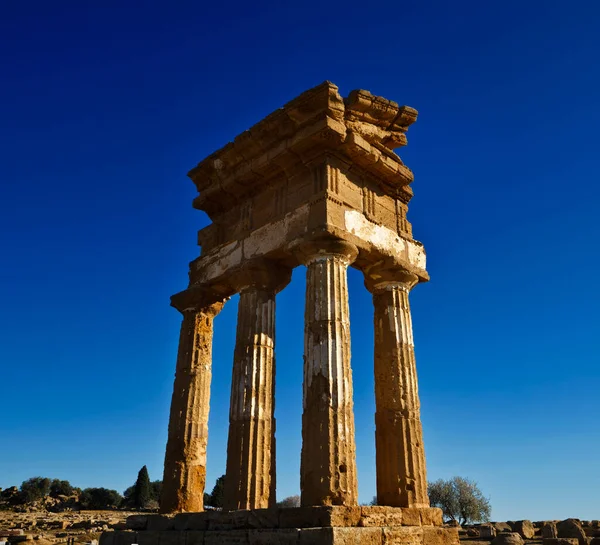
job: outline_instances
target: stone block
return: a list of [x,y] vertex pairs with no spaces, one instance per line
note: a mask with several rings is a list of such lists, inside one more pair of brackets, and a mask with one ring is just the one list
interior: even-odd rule
[[182,513],[175,515],[173,521],[174,529],[180,531],[195,530],[199,531],[208,529],[208,512],[201,512],[197,513]]
[[398,526],[396,527],[383,527],[381,536],[383,545],[423,545],[423,529],[419,526]]
[[191,531],[186,531],[185,536],[185,545],[204,545],[204,541],[205,533],[204,531],[190,530]]
[[422,509],[418,508],[402,508],[402,524],[405,526],[421,526],[421,513]]
[[[187,532],[183,532],[172,530],[165,530],[155,533],[159,534],[159,539],[160,545],[185,545],[185,540]],[[141,533],[137,535],[141,535]]]
[[145,530],[147,527],[148,515],[132,515],[126,518],[126,529],[135,530]]
[[247,510],[247,528],[268,529],[279,528],[279,518],[281,509],[277,508],[269,508],[267,509]]
[[402,508],[397,508],[381,506],[361,506],[361,516],[358,525],[362,527],[373,527],[377,526],[381,527],[386,526],[402,526]]
[[298,545],[382,545],[382,527],[321,527],[319,528],[304,528],[299,530],[299,536]]
[[99,545],[114,545],[115,537],[116,532],[112,531],[105,531],[107,532],[103,532],[100,536]]
[[443,526],[443,511],[439,508],[420,508],[421,524],[423,526]]
[[328,545],[333,543],[333,533],[332,528],[325,528],[321,527],[319,528],[304,528],[299,530],[299,536],[298,545]]
[[356,507],[334,506],[317,506],[313,507],[284,508],[279,511],[279,528],[309,528],[334,527],[357,526],[361,517],[361,508],[357,506]]
[[146,530],[153,531],[159,531],[174,530],[174,516],[160,515],[147,515],[147,521]]
[[579,545],[579,540],[576,538],[544,538],[542,541],[543,545]]
[[423,545],[459,545],[458,529],[435,527],[423,527]]
[[580,545],[587,545],[586,535],[582,527],[581,522],[577,519],[567,519],[557,523],[558,538],[575,538],[579,540]]
[[556,523],[552,521],[546,521],[542,523],[541,530],[541,536],[546,539],[553,538],[558,538],[558,532]]
[[113,545],[131,545],[137,542],[137,533],[132,531],[124,531],[116,531],[114,538]]
[[333,545],[382,545],[382,529],[379,527],[365,527],[361,528],[353,527],[336,527],[332,529],[333,531]]
[[159,544],[161,532],[157,531],[140,531],[137,535],[136,543],[139,545],[157,545]]
[[478,526],[479,533],[479,537],[483,539],[491,539],[495,538],[497,534],[496,529],[491,523],[486,523]]
[[297,545],[299,538],[299,530],[294,528],[286,529],[266,529],[252,529],[248,531],[249,545]]
[[512,529],[515,532],[521,535],[522,538],[527,539],[532,539],[535,534],[535,529],[531,521],[527,520],[521,520],[519,521],[515,521],[511,523]]
[[520,534],[513,532],[504,532],[499,534],[498,534],[496,538],[492,541],[492,545],[523,545],[523,540]]
[[401,527],[383,527],[382,532],[382,541],[383,545],[423,545],[423,528],[419,526],[413,526],[411,527],[403,526]]
[[237,511],[210,511],[205,513],[207,520],[207,530],[211,531],[215,531],[234,530],[234,515]]
[[204,545],[249,545],[249,532],[246,530],[218,530],[210,531],[211,530],[205,532],[204,537]]

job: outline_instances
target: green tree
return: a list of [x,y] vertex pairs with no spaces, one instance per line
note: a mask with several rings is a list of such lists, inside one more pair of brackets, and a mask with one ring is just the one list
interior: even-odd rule
[[[159,502],[162,489],[162,480],[157,480],[150,482],[150,503]],[[124,500],[123,505],[129,507],[134,507],[134,500],[135,484],[127,488],[123,493]]]
[[135,484],[132,499],[133,507],[140,509],[145,509],[152,498],[152,490],[147,467],[144,465],[140,470]]
[[53,479],[50,484],[49,493],[50,496],[56,498],[61,495],[65,496],[69,496],[73,494],[75,490],[68,481],[65,480]]
[[133,505],[133,496],[135,488],[135,484],[134,484],[130,486],[123,492],[123,505],[127,507],[132,507]]
[[33,477],[23,482],[20,488],[22,501],[29,503],[44,498],[49,494],[51,482],[49,478]]
[[81,493],[79,501],[84,508],[89,509],[94,509],[98,510],[103,509],[107,509],[119,507],[123,499],[121,495],[115,490],[103,488],[86,488]]
[[150,483],[151,493],[151,499],[154,501],[159,502],[162,490],[162,481],[160,480],[155,480],[157,481],[153,481]]
[[224,491],[225,475],[223,475],[217,479],[214,487],[210,496],[210,502],[207,504],[214,507],[222,508],[223,506]]
[[447,520],[456,521],[462,525],[490,520],[491,510],[489,499],[485,497],[474,481],[460,477],[454,477],[448,480],[440,479],[429,484],[428,491],[431,505],[442,509],[443,513]]

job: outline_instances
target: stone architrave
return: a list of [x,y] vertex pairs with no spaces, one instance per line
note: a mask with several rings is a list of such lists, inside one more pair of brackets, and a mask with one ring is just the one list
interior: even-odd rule
[[303,395],[301,473],[301,506],[326,505],[358,505],[355,438],[350,359],[350,332],[347,275],[347,268],[355,259],[358,253],[355,246],[340,240],[316,240],[300,246],[297,254],[307,268],[306,284],[304,378]]
[[172,297],[172,305],[184,315],[181,327],[173,393],[171,405],[160,508],[162,513],[203,511],[203,499],[206,477],[206,455],[208,436],[208,424],[212,370],[212,353],[213,319],[222,310],[223,302],[216,295],[192,289]]
[[418,281],[417,276],[403,269],[387,264],[378,263],[365,270],[365,285],[373,293],[375,338],[374,362],[375,371],[377,500],[379,505],[399,507],[430,507],[427,492],[426,471],[418,390],[411,315],[409,303],[409,292]]
[[237,332],[233,369],[230,408],[230,418],[224,500],[224,508],[228,510],[268,508],[275,505],[276,496],[274,391],[275,387],[275,294],[290,282],[291,271],[267,262],[251,263],[237,274],[240,296],[238,309]]

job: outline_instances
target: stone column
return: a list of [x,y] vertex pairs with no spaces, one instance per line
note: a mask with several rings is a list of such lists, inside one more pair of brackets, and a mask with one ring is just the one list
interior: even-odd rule
[[302,434],[303,441],[301,459],[301,506],[326,505],[358,505],[355,439],[350,358],[350,335],[347,278],[347,267],[358,256],[356,247],[340,240],[326,240],[304,244],[298,251],[298,256],[307,267],[305,322],[305,341]]
[[222,310],[223,302],[207,303],[210,298],[202,297],[203,302],[199,303],[190,301],[194,298],[190,290],[176,295],[172,299],[172,305],[182,312],[183,318],[180,335],[174,387],[171,405],[160,508],[162,513],[203,511],[203,498],[206,476],[206,454],[208,435],[208,424],[212,359],[213,318]]
[[275,387],[275,295],[290,281],[291,271],[277,268],[273,263],[253,263],[237,275],[236,281],[239,285],[240,294],[230,407],[230,417],[224,499],[224,509],[229,510],[267,508],[275,505],[276,495],[274,391]]
[[379,505],[399,507],[430,507],[427,492],[426,470],[421,421],[411,317],[409,303],[409,292],[418,281],[417,276],[399,268],[379,266],[368,268],[365,274],[367,288],[373,293],[375,335],[374,368],[375,366],[377,499]]

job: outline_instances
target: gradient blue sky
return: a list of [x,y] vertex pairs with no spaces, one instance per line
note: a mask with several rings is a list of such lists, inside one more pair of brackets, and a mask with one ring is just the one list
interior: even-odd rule
[[[431,282],[417,287],[411,295],[429,479],[470,476],[491,499],[494,519],[597,518],[600,512],[600,464],[599,249],[600,3],[591,1],[417,2],[193,2],[25,0],[0,2],[0,391],[0,487],[8,487],[36,474],[70,480],[74,485],[125,489],[145,463],[153,480],[161,478],[180,317],[169,305],[169,296],[187,286],[187,263],[197,255],[196,234],[207,218],[190,206],[195,190],[185,173],[198,161],[304,90],[329,79],[345,94],[359,87],[420,110],[401,155],[416,174],[409,218],[427,251]],[[299,492],[304,268],[299,268],[277,302],[277,441],[279,498]],[[368,502],[375,493],[371,302],[357,270],[349,271],[360,499]],[[224,472],[229,396],[237,298],[217,317],[208,463],[209,485]]]

